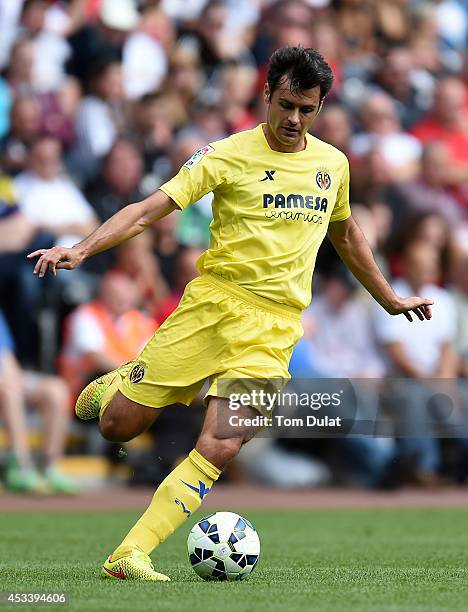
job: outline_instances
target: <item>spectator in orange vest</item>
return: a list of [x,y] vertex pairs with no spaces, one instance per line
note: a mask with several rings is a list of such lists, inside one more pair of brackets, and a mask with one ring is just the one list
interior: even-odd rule
[[61,373],[68,381],[75,399],[83,385],[96,376],[135,358],[157,328],[155,321],[140,310],[141,294],[137,284],[134,280],[119,272],[109,272],[103,279],[97,299],[89,303],[79,306],[65,320],[65,330],[64,347],[59,359],[59,368]]

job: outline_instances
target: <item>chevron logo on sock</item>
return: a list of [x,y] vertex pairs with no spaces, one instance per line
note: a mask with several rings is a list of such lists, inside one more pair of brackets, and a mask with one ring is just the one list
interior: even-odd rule
[[174,500],[177,505],[181,506],[183,512],[189,516],[191,516],[192,512],[186,508],[185,504],[179,499],[177,498]]
[[199,485],[198,489],[197,487],[186,482],[181,480],[182,483],[184,484],[192,490],[200,494],[200,499],[203,499],[205,495],[209,493],[210,489],[210,488],[206,487],[205,483],[203,483],[200,479],[199,481]]

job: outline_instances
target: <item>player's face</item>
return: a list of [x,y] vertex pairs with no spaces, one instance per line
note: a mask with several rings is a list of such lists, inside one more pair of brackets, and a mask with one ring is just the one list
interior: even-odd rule
[[299,92],[291,92],[289,80],[284,78],[270,97],[269,85],[265,84],[264,97],[267,107],[267,137],[273,149],[285,152],[294,152],[302,150],[305,146],[305,135],[310,128],[321,107],[319,86]]

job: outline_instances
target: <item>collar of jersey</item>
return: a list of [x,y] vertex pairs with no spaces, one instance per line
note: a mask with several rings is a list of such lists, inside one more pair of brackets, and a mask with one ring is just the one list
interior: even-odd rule
[[261,140],[264,147],[270,152],[274,154],[281,155],[294,156],[298,156],[305,155],[309,153],[311,144],[308,132],[306,134],[306,138],[307,144],[306,148],[300,151],[294,152],[283,152],[277,151],[271,148],[266,138],[263,128],[267,123],[260,123],[257,127],[258,135]]

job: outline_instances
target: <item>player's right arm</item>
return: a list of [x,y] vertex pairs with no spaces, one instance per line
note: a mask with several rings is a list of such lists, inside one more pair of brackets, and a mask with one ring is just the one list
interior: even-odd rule
[[30,253],[27,257],[31,259],[39,256],[34,268],[34,273],[42,278],[48,270],[52,275],[56,276],[56,269],[74,269],[88,257],[109,249],[141,233],[155,221],[165,216],[171,212],[179,208],[167,194],[160,190],[143,200],[126,206],[111,217],[86,238],[72,247],[68,248],[58,246],[48,249],[41,249]]

